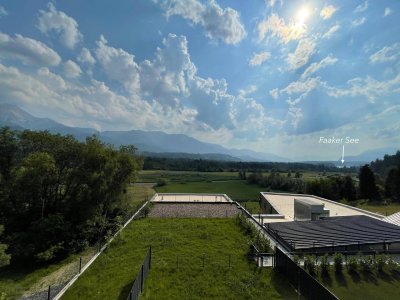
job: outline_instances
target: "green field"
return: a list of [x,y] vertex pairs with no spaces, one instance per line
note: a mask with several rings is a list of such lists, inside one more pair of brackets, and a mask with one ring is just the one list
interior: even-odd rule
[[373,212],[381,214],[386,216],[400,211],[400,203],[379,204],[373,203],[363,202],[356,204],[356,208],[357,207]]
[[385,270],[382,272],[375,271],[371,272],[363,272],[359,271],[354,273],[349,272],[345,268],[342,274],[338,274],[331,270],[328,277],[322,278],[319,275],[319,280],[325,284],[339,299],[347,300],[366,300],[399,299],[400,291],[400,273],[397,271],[391,271]]
[[[270,269],[258,269],[253,261],[248,261],[246,254],[248,250],[247,238],[240,230],[234,219],[140,219],[132,222],[124,231],[122,237],[113,242],[108,250],[101,255],[98,259],[66,293],[63,299],[125,299],[147,251],[148,245],[153,247],[152,268],[145,283],[145,290],[141,298],[146,299],[286,299],[297,299],[296,295],[285,279],[276,274]],[[231,258],[231,266],[229,269],[229,254]],[[204,257],[204,269],[201,258]],[[179,262],[177,267],[176,262],[177,258]]]
[[156,182],[160,179],[163,179],[169,182],[193,182],[212,181],[239,180],[238,172],[204,172],[182,171],[178,171],[156,170],[145,170],[139,172],[138,182]]

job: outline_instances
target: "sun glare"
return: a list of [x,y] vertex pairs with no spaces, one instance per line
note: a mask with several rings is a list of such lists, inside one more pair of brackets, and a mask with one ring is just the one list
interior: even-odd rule
[[304,25],[306,21],[310,16],[312,11],[311,11],[310,7],[306,6],[304,6],[299,9],[296,15],[297,24],[298,23],[300,25]]

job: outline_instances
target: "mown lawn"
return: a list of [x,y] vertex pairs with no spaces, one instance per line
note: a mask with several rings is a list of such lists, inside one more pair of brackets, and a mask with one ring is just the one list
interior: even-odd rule
[[[145,283],[145,290],[141,299],[298,299],[293,289],[288,285],[285,279],[276,274],[272,270],[258,269],[252,261],[248,261],[246,254],[248,250],[247,238],[240,230],[234,219],[141,219],[133,222],[125,229],[121,237],[114,242],[68,291],[62,300],[75,299],[126,299],[130,288],[144,258],[147,249],[151,244],[153,251],[152,268]],[[231,258],[231,266],[229,269],[229,254]]]
[[400,211],[400,203],[379,204],[373,203],[363,202],[358,204],[357,203],[356,207],[367,210],[372,212],[379,213],[386,216]]
[[393,271],[385,270],[382,272],[376,271],[366,272],[360,271],[353,273],[344,269],[343,273],[338,274],[331,270],[328,277],[322,278],[319,275],[319,280],[335,294],[339,299],[346,300],[383,300],[399,299],[400,291],[400,275],[399,271]]

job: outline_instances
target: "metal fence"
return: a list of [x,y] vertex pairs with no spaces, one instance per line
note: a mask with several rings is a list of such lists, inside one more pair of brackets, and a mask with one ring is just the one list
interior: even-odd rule
[[318,300],[322,299],[327,300],[339,300],[336,296],[302,268],[298,265],[288,256],[278,248],[275,248],[274,267],[277,271],[283,274],[292,285],[296,288],[298,292],[306,298],[312,300]]
[[144,282],[151,268],[151,263],[152,251],[150,246],[149,249],[142,265],[134,281],[131,289],[128,296],[127,300],[135,300],[139,299],[140,294],[143,292],[144,284]]

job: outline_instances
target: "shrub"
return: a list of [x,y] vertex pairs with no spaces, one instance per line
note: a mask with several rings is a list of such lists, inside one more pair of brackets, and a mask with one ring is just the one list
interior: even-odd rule
[[160,178],[160,179],[157,180],[157,187],[165,186],[167,183],[165,179]]
[[299,266],[300,264],[300,257],[296,255],[293,256],[293,262],[294,260],[295,264]]
[[356,258],[352,256],[350,257],[349,258],[347,262],[347,267],[350,273],[351,272],[357,272],[358,264],[358,262]]
[[304,262],[304,267],[308,272],[309,274],[314,275],[315,273],[316,267],[315,260],[315,256],[306,255]]
[[375,261],[375,265],[378,271],[382,272],[384,267],[385,266],[387,261],[387,257],[383,255],[378,255],[377,257],[376,255]]
[[338,273],[342,272],[343,266],[343,255],[340,253],[335,253],[334,256],[334,261],[335,271]]
[[370,272],[372,267],[374,263],[373,257],[370,255],[368,256],[361,256],[360,259],[360,264],[362,271],[366,272]]
[[330,255],[326,254],[321,258],[320,269],[321,267],[321,273],[323,274],[327,274],[329,270],[329,262],[328,260],[329,256]]

